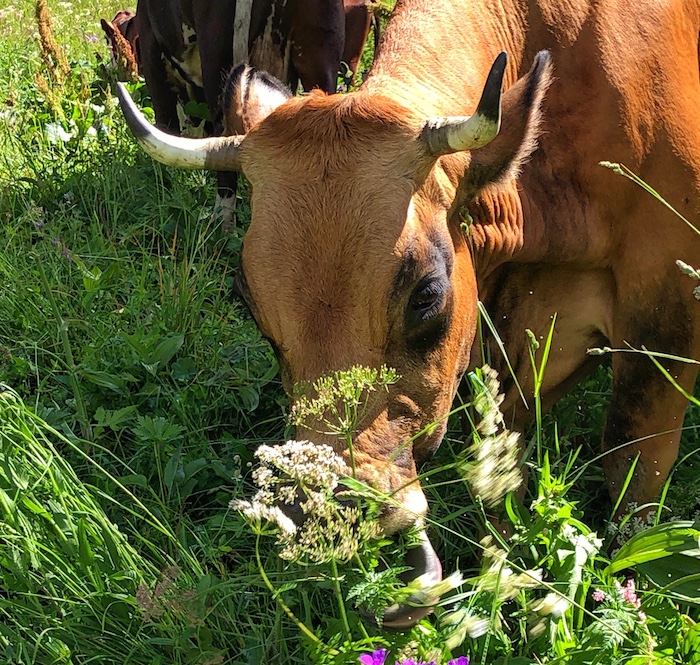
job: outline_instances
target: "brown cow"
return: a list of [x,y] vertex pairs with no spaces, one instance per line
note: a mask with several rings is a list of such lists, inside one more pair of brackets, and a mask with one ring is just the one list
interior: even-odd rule
[[[286,100],[243,136],[173,145],[138,117],[122,91],[123,109],[140,143],[158,159],[185,167],[242,169],[252,185],[252,221],[242,249],[242,290],[260,328],[277,350],[285,387],[354,365],[392,365],[402,377],[365,421],[353,444],[359,475],[397,500],[382,517],[388,532],[418,521],[428,507],[416,481],[416,468],[441,442],[443,426],[412,439],[430,422],[444,422],[464,370],[479,357],[474,351],[478,298],[482,298],[499,330],[526,395],[533,387],[525,328],[545,336],[555,313],[556,328],[542,392],[546,405],[556,401],[600,360],[585,353],[591,346],[633,347],[700,358],[700,304],[693,297],[693,282],[675,268],[676,259],[700,265],[700,238],[657,201],[599,164],[602,159],[626,163],[696,224],[700,219],[700,85],[698,61],[700,1],[643,0],[633,3],[580,0],[402,0],[385,32],[378,59],[360,92],[327,97],[320,94]],[[622,505],[654,501],[675,460],[687,401],[642,354],[618,353],[613,356],[613,391],[603,439],[606,477],[611,496],[616,497],[633,460],[639,459]],[[692,391],[698,367],[664,359],[674,379],[687,391]],[[499,72],[502,48],[512,53],[504,77],[501,132],[496,137]],[[522,425],[529,418],[510,382],[505,405]],[[408,625],[420,614],[408,609],[388,617],[391,625]],[[493,59],[497,59],[481,104],[470,120],[456,116],[474,112]],[[473,220],[465,238],[462,211]],[[428,564],[436,558],[427,545],[422,549]],[[318,435],[316,440],[341,446],[333,439]]]
[[[136,15],[126,10],[119,11],[111,22],[101,20],[115,62],[125,60],[129,69],[133,67],[120,36],[127,40],[150,92],[158,126],[173,134],[179,133],[178,101],[184,106],[190,101],[207,104],[211,117],[207,133],[220,135],[223,130],[220,101],[225,77],[230,69],[245,63],[261,68],[286,83],[295,91],[300,83],[305,90],[318,88],[328,93],[335,92],[341,61],[345,61],[353,77],[373,21],[373,13],[367,0],[218,0],[214,2],[199,0],[139,0]],[[219,173],[219,194],[214,212],[228,222],[233,219],[237,178],[235,174]]]

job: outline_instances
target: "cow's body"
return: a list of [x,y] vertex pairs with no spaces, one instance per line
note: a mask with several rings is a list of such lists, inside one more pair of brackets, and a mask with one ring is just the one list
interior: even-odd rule
[[[661,204],[626,179],[599,165],[600,160],[623,162],[650,183],[695,224],[700,220],[700,88],[698,58],[700,3],[696,0],[639,2],[572,0],[406,0],[400,2],[383,38],[379,56],[361,91],[349,95],[288,100],[241,138],[215,147],[201,146],[208,156],[199,162],[244,170],[252,185],[252,221],[242,250],[243,292],[262,331],[276,346],[285,387],[354,365],[392,365],[402,377],[367,418],[355,437],[354,458],[359,475],[396,499],[402,508],[385,511],[384,524],[389,531],[412,524],[427,508],[414,479],[417,465],[439,445],[443,427],[423,431],[430,422],[444,421],[464,370],[481,360],[475,340],[478,297],[484,300],[527,395],[533,386],[525,329],[544,337],[556,313],[556,326],[542,393],[545,404],[552,403],[597,364],[586,352],[591,346],[634,347],[700,359],[700,304],[693,296],[694,283],[675,268],[676,259],[700,265],[700,238]],[[614,386],[604,437],[606,479],[615,498],[634,457],[640,456],[623,504],[653,502],[676,457],[686,402],[645,356],[622,352],[613,356]],[[490,66],[501,49],[512,55],[505,75],[502,131],[485,147],[457,152],[432,133],[444,122],[425,119],[473,113]],[[693,365],[663,360],[680,386],[691,392],[697,373]],[[503,370],[509,388],[505,406],[522,426],[529,416]],[[542,48],[550,51],[554,78],[545,95],[549,76]],[[461,225],[467,210],[473,220],[467,240]],[[527,159],[538,134],[540,147]],[[341,444],[319,434],[318,441]]]

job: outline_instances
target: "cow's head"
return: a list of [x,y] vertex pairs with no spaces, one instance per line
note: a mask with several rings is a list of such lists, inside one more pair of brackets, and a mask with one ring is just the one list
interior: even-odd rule
[[[124,91],[121,102],[130,125],[144,148],[160,161],[182,167],[241,170],[250,181],[252,220],[243,245],[239,288],[260,328],[277,352],[285,389],[355,365],[393,367],[401,379],[376,399],[354,436],[353,451],[356,474],[388,497],[381,521],[387,533],[404,529],[421,521],[428,507],[417,479],[417,467],[439,447],[457,386],[467,367],[476,330],[477,292],[472,258],[457,213],[464,199],[510,174],[532,149],[540,99],[549,79],[549,56],[539,53],[531,70],[500,98],[506,55],[496,58],[477,109],[473,116],[426,119],[389,98],[359,92],[329,97],[318,93],[294,99],[247,69],[240,70],[232,99],[243,110],[252,98],[264,112],[243,125],[247,134],[199,141],[163,135],[140,119]],[[440,577],[439,562],[427,540],[418,555],[417,570]],[[348,459],[345,442],[321,433],[325,428],[307,423],[312,432],[300,431],[299,436],[331,445]],[[398,627],[415,622],[423,613],[400,607],[384,621]],[[502,111],[504,130],[497,139]]]

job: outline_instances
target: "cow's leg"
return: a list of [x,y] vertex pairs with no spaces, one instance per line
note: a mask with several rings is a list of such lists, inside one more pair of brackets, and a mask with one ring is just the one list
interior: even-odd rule
[[[224,86],[224,80],[232,64],[233,52],[233,14],[230,10],[230,20],[222,21],[221,3],[203,3],[208,6],[201,9],[202,13],[196,18],[198,39],[202,68],[202,82],[213,128],[213,135],[218,136],[223,134],[223,119],[221,97]],[[238,178],[236,173],[221,172],[217,174],[217,195],[211,221],[220,221],[224,231],[229,231],[236,226],[235,210],[236,206],[236,193]]]
[[[617,352],[613,358],[613,393],[604,431],[603,446],[605,453],[603,465],[611,499],[616,502],[633,465],[634,472],[615,517],[621,518],[629,509],[657,501],[663,486],[677,458],[684,416],[688,401],[668,380],[646,355]],[[676,361],[659,360],[684,390],[692,392],[697,373],[697,366]],[[624,340],[620,338],[614,346],[625,348]],[[649,513],[648,508],[641,513]]]
[[346,77],[346,84],[352,84],[356,76],[366,40],[372,27],[374,15],[369,2],[345,2],[345,39],[342,60],[347,65],[349,72]]
[[168,80],[161,46],[157,42],[147,16],[147,12],[138,14],[139,22],[139,65],[145,79],[151,98],[157,125],[161,129],[172,134],[179,134],[180,126],[177,111],[178,96]]
[[307,0],[304,12],[297,12],[293,18],[291,33],[292,48],[291,52],[292,68],[306,91],[318,88],[330,94],[336,92],[337,78],[345,42],[345,15],[342,1],[337,0]]

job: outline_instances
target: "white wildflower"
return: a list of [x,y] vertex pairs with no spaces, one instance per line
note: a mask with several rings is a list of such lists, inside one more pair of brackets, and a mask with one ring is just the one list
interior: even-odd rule
[[505,396],[499,392],[500,388],[496,371],[485,364],[480,373],[481,377],[474,374],[470,375],[476,394],[474,405],[481,418],[469,449],[472,459],[464,468],[465,474],[474,492],[489,506],[495,507],[508,492],[515,491],[522,482],[522,475],[518,466],[519,452],[519,434],[505,429],[505,421],[499,408]]
[[516,574],[507,564],[507,552],[494,545],[492,537],[488,536],[481,541],[484,548],[483,558],[487,568],[481,575],[478,584],[480,590],[493,593],[501,600],[512,600],[521,589],[542,587],[543,569],[526,570]]
[[446,647],[451,650],[455,649],[463,643],[467,636],[473,639],[477,639],[488,632],[489,622],[487,618],[473,614],[473,610],[463,607],[444,614],[440,617],[441,625],[447,627],[447,635],[444,642]]
[[568,598],[556,593],[550,592],[542,599],[531,604],[530,610],[542,616],[547,616],[551,615],[555,618],[561,617],[570,606],[570,602]]
[[[353,557],[364,542],[378,538],[382,533],[376,520],[365,519],[355,504],[346,505],[339,503],[334,495],[341,476],[350,473],[344,462],[329,446],[317,445],[307,441],[289,441],[279,446],[261,445],[256,453],[263,466],[253,471],[253,479],[260,489],[251,501],[234,501],[231,505],[253,523],[270,522],[278,528],[277,542],[281,559],[306,563],[323,563],[333,559],[343,562]],[[281,506],[297,504],[303,516],[297,524],[286,515]]]

